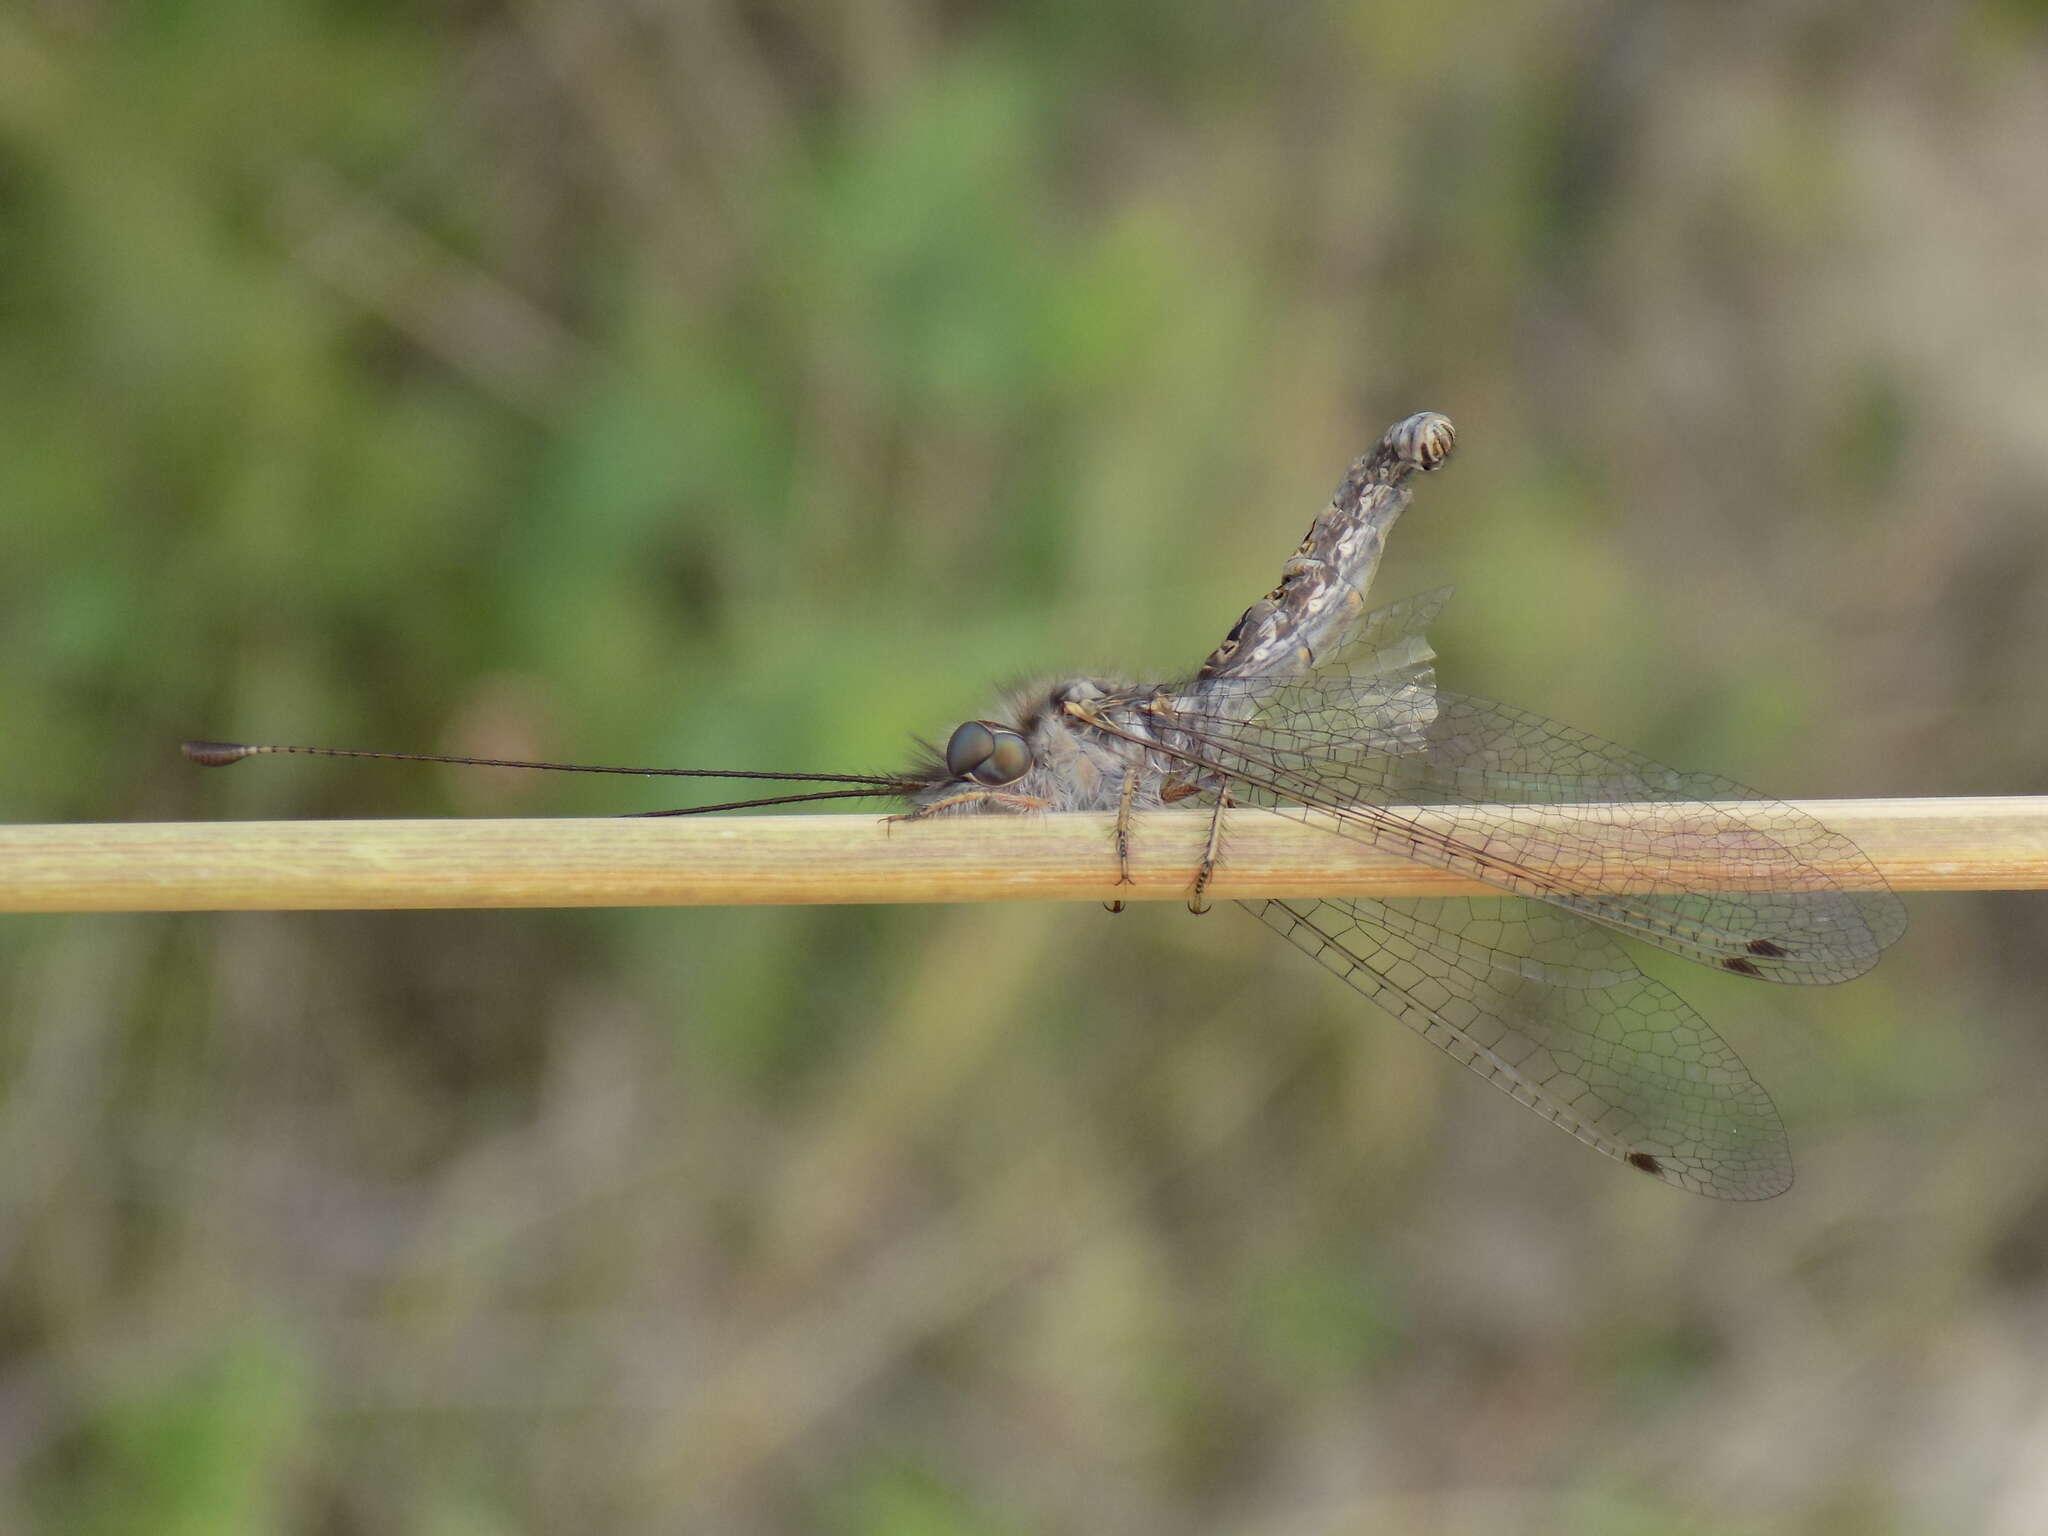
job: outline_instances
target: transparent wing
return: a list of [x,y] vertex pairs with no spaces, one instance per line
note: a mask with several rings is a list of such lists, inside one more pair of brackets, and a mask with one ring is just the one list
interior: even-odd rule
[[[1169,750],[1210,770],[1207,789],[1228,784],[1231,796],[1560,907],[1694,960],[1744,975],[1788,982],[1835,982],[1863,973],[1904,930],[1904,909],[1857,846],[1805,813],[1720,776],[1676,771],[1630,750],[1528,712],[1436,688],[1419,628],[1441,610],[1444,594],[1433,594],[1365,617],[1346,655],[1355,667],[1289,678],[1202,680],[1168,691],[1154,727]],[[1679,871],[1710,868],[1728,889],[1679,893],[1644,890]],[[1670,807],[1672,814],[1644,815],[1645,806]]]
[[1638,970],[1610,937],[1575,916],[1529,899],[1249,902],[1244,906],[1306,953],[1452,1056],[1588,1145],[1682,1189],[1729,1200],[1767,1199],[1791,1186],[1793,1173],[1785,1130],[1770,1099],[1725,1041],[1682,999]]

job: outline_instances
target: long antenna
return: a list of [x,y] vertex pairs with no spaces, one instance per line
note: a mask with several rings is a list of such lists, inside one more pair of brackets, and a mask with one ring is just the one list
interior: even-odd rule
[[901,788],[879,788],[825,790],[796,794],[743,800],[676,809],[622,813],[625,817],[670,818],[824,800],[885,798],[907,793],[909,786]]
[[[530,770],[636,776],[687,777],[741,780],[869,785],[874,794],[887,795],[923,787],[920,781],[899,776],[611,766],[500,759],[450,755],[374,751],[281,744],[248,744],[190,739],[180,744],[184,756],[197,765],[222,768],[256,755],[291,754],[509,768]],[[784,803],[778,800],[743,804]],[[806,795],[789,799],[819,798]],[[856,791],[841,792],[852,798]]]

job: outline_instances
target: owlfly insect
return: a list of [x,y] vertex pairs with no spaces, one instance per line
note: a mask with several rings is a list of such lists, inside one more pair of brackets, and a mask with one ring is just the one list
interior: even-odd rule
[[[1201,910],[1231,806],[1262,807],[1494,887],[1491,898],[1251,900],[1242,904],[1265,924],[1453,1057],[1591,1147],[1674,1186],[1723,1199],[1761,1199],[1783,1192],[1794,1177],[1786,1133],[1769,1096],[1695,1009],[1632,963],[1617,934],[1742,977],[1789,983],[1835,983],[1863,973],[1904,930],[1903,909],[1860,850],[1806,814],[1717,776],[1683,772],[1536,715],[1438,687],[1425,631],[1449,600],[1442,590],[1368,613],[1364,599],[1415,477],[1442,467],[1455,445],[1451,421],[1430,411],[1403,419],[1351,467],[1266,596],[1248,609],[1192,676],[1160,683],[1077,676],[1014,696],[1003,709],[954,728],[944,746],[899,776],[631,768],[188,741],[186,756],[210,767],[273,752],[834,786],[652,814],[675,815],[844,798],[898,798],[905,818],[1071,811],[1116,812],[1116,858],[1125,867],[1134,812],[1180,806],[1209,814],[1208,850],[1193,875],[1190,908]],[[1675,890],[1661,872],[1714,868],[1712,889]]]

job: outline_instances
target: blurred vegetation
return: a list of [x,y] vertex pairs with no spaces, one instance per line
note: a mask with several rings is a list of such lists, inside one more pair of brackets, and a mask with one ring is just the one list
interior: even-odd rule
[[[2048,432],[2048,24],[2038,3],[1285,5],[593,0],[576,6],[27,0],[0,12],[0,817],[16,820],[601,812],[660,804],[630,789],[295,760],[200,776],[172,748],[190,734],[705,766],[882,767],[1034,668],[1184,669],[1267,584],[1350,455],[1408,410],[1451,413],[1462,452],[1401,527],[1381,593],[1461,586],[1439,644],[1449,680],[1787,795],[2048,792]],[[1823,997],[1675,975],[1777,1094],[1802,1160],[1799,1188],[1761,1209],[1690,1201],[1585,1154],[1234,918],[1051,909],[300,915],[0,921],[0,1527],[85,1532],[640,1530],[2036,1531],[2048,1526],[2048,1146],[2039,1134],[2045,931],[2032,898],[1918,901],[1913,932],[1877,975]]]

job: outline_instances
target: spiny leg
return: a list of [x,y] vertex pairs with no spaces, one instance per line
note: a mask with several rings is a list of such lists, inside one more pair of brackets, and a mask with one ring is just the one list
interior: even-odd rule
[[[1134,884],[1129,868],[1130,846],[1130,820],[1134,805],[1137,777],[1134,771],[1127,770],[1124,775],[1120,793],[1114,833],[1119,875],[1116,883],[1120,886]],[[1123,912],[1125,903],[1120,899],[1112,899],[1104,903],[1105,910],[1113,914]]]
[[1191,915],[1205,915],[1210,909],[1203,896],[1213,876],[1220,851],[1220,842],[1224,811],[1232,803],[1227,786],[1220,791],[1212,813],[1212,818],[1204,853],[1194,879],[1187,905]]
[[990,790],[979,789],[960,792],[919,806],[907,812],[893,814],[883,818],[884,824],[919,820],[964,804],[983,803],[998,805],[1013,811],[1041,811],[1049,809],[1050,802],[1040,797]]

